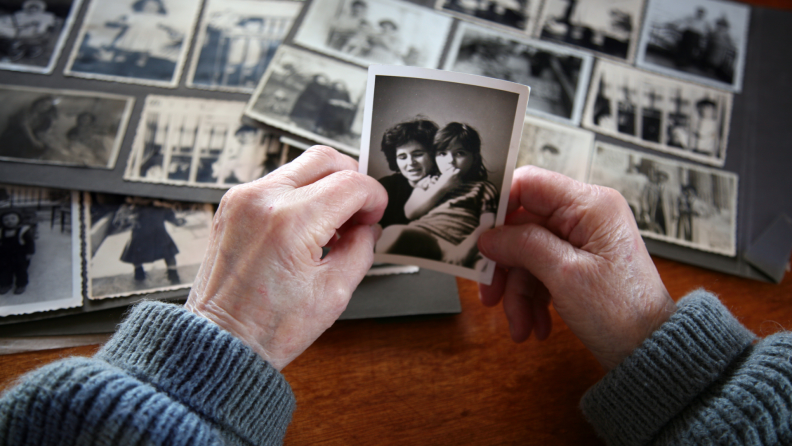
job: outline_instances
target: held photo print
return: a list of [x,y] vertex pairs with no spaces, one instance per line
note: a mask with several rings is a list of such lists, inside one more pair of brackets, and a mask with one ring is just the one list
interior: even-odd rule
[[527,35],[533,35],[542,1],[538,0],[493,0],[485,2],[477,0],[439,0],[435,3],[437,8],[461,18],[491,25],[502,26],[509,30],[521,32]]
[[50,164],[70,165],[94,168],[112,169],[115,165],[117,157],[134,104],[132,97],[100,93],[65,90],[54,90],[12,86],[0,86],[0,101],[3,105],[0,112],[0,160]]
[[468,23],[459,23],[444,66],[445,70],[460,72],[495,78],[530,86],[533,92],[527,107],[527,113],[573,125],[578,125],[583,109],[593,58],[590,54],[562,46],[530,39],[517,37]]
[[0,69],[47,74],[52,72],[71,29],[75,17],[80,8],[82,0],[1,0],[0,5]]
[[201,0],[121,0],[113,2],[94,0],[85,17],[64,74],[78,77],[172,88],[177,86],[201,4]]
[[733,2],[714,0],[650,0],[647,7],[646,16],[636,60],[637,66],[661,73],[739,93],[741,89],[746,55],[751,7]]
[[211,205],[168,201],[140,197],[85,193],[84,200],[86,263],[88,267],[88,298],[99,299],[149,293],[190,287],[194,281],[208,245],[213,215]]
[[292,23],[302,8],[302,3],[297,1],[248,0],[211,0],[206,4],[187,82],[187,87],[235,92],[252,93],[266,69],[282,40],[290,30]]
[[649,73],[630,67],[600,60],[594,72],[584,115],[582,125],[597,132],[656,150],[687,158],[699,162],[722,167],[725,161],[732,104],[732,94],[724,91]]
[[0,292],[0,316],[16,315],[78,307],[83,303],[82,275],[80,247],[80,219],[79,198],[76,192],[53,189],[0,185]]
[[380,181],[388,193],[389,203],[382,220],[383,234],[375,247],[375,261],[419,266],[489,284],[492,280],[495,264],[479,255],[476,244],[478,237],[485,230],[503,224],[529,90],[526,86],[484,77],[420,68],[374,65],[369,68],[364,127],[359,165],[360,171]]
[[579,128],[562,125],[536,118],[526,116],[523,127],[519,153],[516,166],[533,165],[565,175],[578,181],[586,182],[594,140],[594,133]]
[[643,236],[700,250],[732,257],[736,255],[736,232],[738,177],[733,173],[650,155],[608,144],[596,142],[589,179],[589,183],[610,187],[620,192],[626,199],[636,219],[640,231]]
[[391,64],[437,68],[453,19],[428,8],[424,8],[405,1],[385,0],[321,0],[311,2],[307,12],[295,34],[293,43],[365,66],[372,64]]

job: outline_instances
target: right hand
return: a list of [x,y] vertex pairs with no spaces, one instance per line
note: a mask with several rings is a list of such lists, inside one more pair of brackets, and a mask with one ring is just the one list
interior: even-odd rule
[[558,313],[572,331],[595,356],[606,370],[613,369],[674,313],[676,307],[666,290],[645,247],[630,209],[623,197],[613,189],[581,183],[559,174],[532,166],[526,166],[515,171],[510,197],[506,224],[482,234],[477,245],[483,255],[499,264],[491,286],[479,285],[483,305],[493,306],[502,300],[513,340],[522,343],[534,331],[538,339],[545,339],[552,329],[548,306],[551,302]]

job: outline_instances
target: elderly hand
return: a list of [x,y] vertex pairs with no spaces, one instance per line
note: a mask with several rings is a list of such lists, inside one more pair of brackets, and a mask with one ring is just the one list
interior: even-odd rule
[[614,368],[664,322],[676,309],[661,280],[640,236],[633,215],[623,197],[613,189],[579,183],[562,175],[531,166],[516,170],[510,194],[506,225],[488,231],[480,237],[478,244],[481,254],[499,263],[491,286],[480,285],[481,301],[488,306],[495,306],[502,298],[513,341],[520,342],[528,339],[533,330],[538,339],[545,339],[552,328],[548,307],[550,302],[572,331],[595,356],[606,370]]
[[[208,249],[187,301],[186,308],[213,321],[245,342],[279,371],[312,344],[344,311],[352,293],[372,264],[374,245],[381,231],[375,224],[381,217],[387,203],[387,193],[375,179],[357,172],[357,162],[328,147],[317,146],[310,149],[295,160],[259,180],[232,188],[224,196],[215,216]],[[322,247],[330,245],[333,249],[322,259]]]

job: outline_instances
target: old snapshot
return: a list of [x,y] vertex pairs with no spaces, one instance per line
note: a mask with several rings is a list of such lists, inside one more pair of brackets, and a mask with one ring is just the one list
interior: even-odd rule
[[80,248],[80,227],[78,194],[74,192],[53,189],[0,185],[0,296],[0,316],[15,315],[77,307],[83,304],[82,274]]
[[210,205],[166,201],[148,198],[105,194],[85,194],[84,199],[86,226],[86,263],[88,267],[88,298],[95,299],[126,296],[190,287],[196,276],[208,244],[213,213]]
[[74,21],[75,16],[79,10],[82,0],[2,0],[0,4],[0,69],[47,74],[52,72]]
[[124,0],[111,2],[93,1],[87,13],[65,71],[66,75],[95,79],[173,88],[177,87],[201,4],[201,0]]
[[369,71],[364,130],[360,158],[360,171],[380,181],[388,193],[389,204],[380,223],[383,233],[375,248],[375,261],[423,267],[489,284],[494,271],[494,263],[482,257],[477,250],[477,237],[487,229],[503,224],[529,90],[526,86],[494,79],[442,71],[408,67],[372,66]]
[[570,45],[595,52],[600,55],[631,63],[635,54],[643,16],[644,0],[544,0],[541,17],[537,26],[537,33],[542,39]]
[[733,2],[714,0],[650,0],[648,5],[636,62],[638,66],[665,74],[735,92],[741,92],[746,54],[751,7]]
[[528,165],[533,165],[565,175],[578,181],[586,182],[594,140],[594,133],[579,128],[562,125],[536,118],[526,116],[522,132],[519,155],[517,161],[517,167]]
[[245,110],[245,114],[254,119],[319,143],[328,145],[354,155],[359,154],[367,70],[352,65],[334,60],[288,46],[283,44],[278,50],[275,57]]
[[252,181],[279,166],[267,166],[268,155],[275,163],[279,159],[281,145],[276,137],[269,137],[259,128],[241,122],[245,102],[239,102],[151,95],[147,97],[135,137],[124,177],[127,180],[198,187],[212,187],[227,188],[236,184]]
[[708,252],[731,256],[736,254],[736,232],[738,176],[732,173],[654,156],[604,143],[596,142],[589,180],[590,183],[614,188],[624,196],[633,212],[642,235],[648,237]]
[[483,24],[498,25],[514,31],[518,31],[532,36],[537,22],[539,12],[542,2],[541,0],[522,0],[518,1],[508,0],[493,0],[485,2],[474,0],[438,0],[436,4],[437,8],[467,20],[478,21]]
[[295,1],[253,0],[211,0],[206,5],[187,82],[188,87],[246,93],[252,93],[259,82],[282,40],[291,28],[292,23],[302,8],[302,3]]
[[134,98],[125,96],[68,90],[53,90],[11,86],[1,86],[0,91],[0,136],[0,160],[52,164],[57,164],[110,169],[114,167],[119,150],[134,103]]
[[324,0],[312,2],[294,37],[293,43],[365,66],[372,64],[404,65],[437,68],[452,22],[451,18],[436,12],[404,1],[386,0]]
[[653,149],[669,153],[704,163],[722,167],[725,161],[732,104],[732,94],[720,90],[673,79],[605,61],[599,61],[593,76],[582,125],[598,132]]
[[458,27],[445,62],[444,69],[451,71],[480,75],[522,84],[532,87],[531,99],[526,112],[545,118],[573,125],[578,125],[583,110],[593,57],[584,52],[557,45],[509,35],[475,25],[460,23]]

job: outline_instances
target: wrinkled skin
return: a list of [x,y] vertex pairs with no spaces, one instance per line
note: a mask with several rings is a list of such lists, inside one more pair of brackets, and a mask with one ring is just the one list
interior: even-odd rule
[[580,183],[564,176],[532,166],[527,166],[516,170],[510,194],[506,225],[488,231],[479,238],[478,246],[482,254],[499,263],[491,286],[479,285],[483,305],[493,306],[502,301],[514,342],[524,342],[533,332],[540,341],[547,338],[551,330],[550,303],[571,330],[595,356],[606,370],[613,369],[674,313],[676,307],[665,288],[642,240],[630,209],[622,196],[612,189]]

